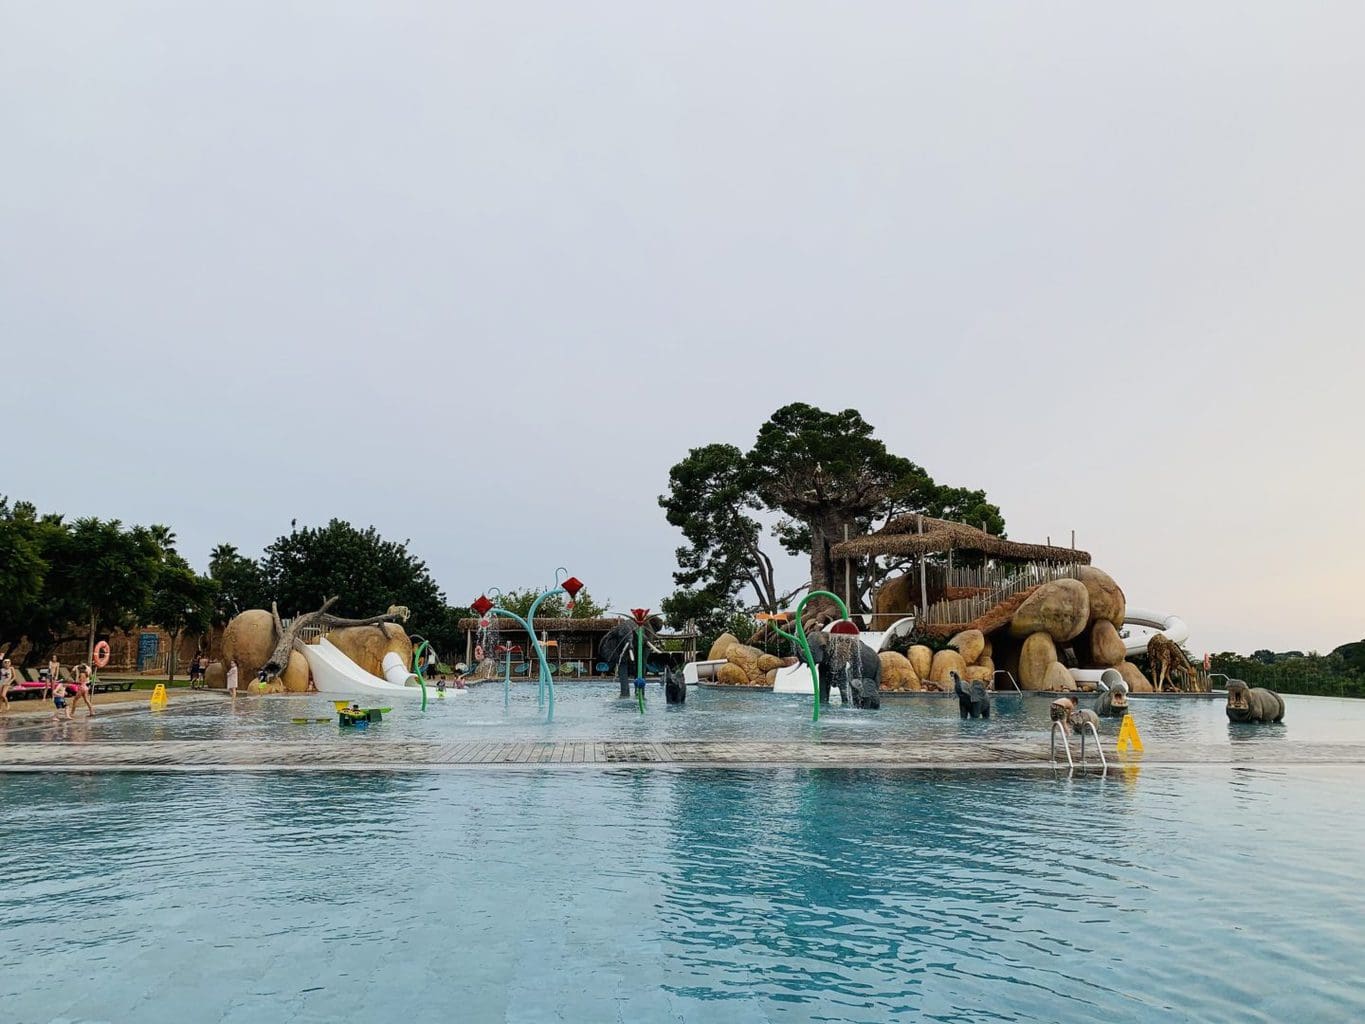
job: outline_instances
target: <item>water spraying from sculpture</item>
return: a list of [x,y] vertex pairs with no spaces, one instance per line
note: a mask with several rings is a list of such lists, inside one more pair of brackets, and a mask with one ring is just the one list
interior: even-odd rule
[[[538,706],[547,712],[547,721],[552,721],[554,713],[554,686],[544,649],[533,627],[536,612],[542,601],[553,595],[564,594],[568,596],[570,611],[577,593],[583,588],[583,583],[575,577],[560,580],[560,575],[568,572],[560,566],[555,573],[556,584],[538,595],[524,618],[512,611],[499,607],[483,593],[470,606],[482,620],[494,616],[501,616],[512,619],[525,630],[539,666],[538,695]],[[505,689],[505,701],[509,698]]]

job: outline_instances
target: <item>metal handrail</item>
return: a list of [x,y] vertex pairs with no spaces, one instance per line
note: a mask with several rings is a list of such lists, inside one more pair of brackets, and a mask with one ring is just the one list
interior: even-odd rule
[[[1050,757],[1052,762],[1056,764],[1055,747],[1055,742],[1058,732],[1061,732],[1069,769],[1074,770],[1075,766],[1071,753],[1067,733],[1067,723],[1054,719],[1050,736]],[[1097,732],[1093,723],[1086,721],[1079,732],[1081,739],[1081,748],[1080,755],[1082,767],[1085,763],[1085,755],[1086,733],[1087,729],[1094,737],[1095,745],[1103,770],[1107,772],[1107,761]]]
[[1022,696],[1022,690],[1018,683],[1013,676],[1008,670],[998,669],[993,672],[992,679],[993,684],[996,676],[1005,675],[1014,686],[1017,692]]

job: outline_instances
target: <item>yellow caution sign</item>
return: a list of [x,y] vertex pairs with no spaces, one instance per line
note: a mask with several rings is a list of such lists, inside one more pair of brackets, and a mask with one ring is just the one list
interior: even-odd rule
[[351,703],[345,700],[338,701],[334,700],[333,702],[335,710],[339,712],[349,709]]
[[164,684],[156,684],[150,698],[149,707],[152,710],[162,710],[167,707],[168,697]]
[[1143,744],[1138,730],[1131,714],[1125,714],[1121,723],[1116,746],[1116,751],[1133,750],[1141,753],[1144,749]]

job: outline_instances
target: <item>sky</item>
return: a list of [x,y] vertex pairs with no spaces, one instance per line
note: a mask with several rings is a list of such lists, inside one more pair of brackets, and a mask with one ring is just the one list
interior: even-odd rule
[[[1365,64],[1359,58],[1365,8],[1357,3],[721,3],[38,3],[0,0],[0,383],[5,393],[0,492],[50,511],[170,524],[196,566],[222,541],[253,555],[290,527],[342,518],[410,542],[456,605],[487,589],[547,584],[562,565],[615,606],[655,605],[670,589],[677,535],[656,505],[671,465],[695,446],[723,440],[746,448],[769,413],[791,400],[861,411],[887,445],[946,483],[985,488],[1018,540],[1076,539],[1138,605],[1183,616],[1195,650],[1326,649],[1365,636],[1362,316],[1365,312]],[[800,583],[801,563],[781,561],[782,581]]]

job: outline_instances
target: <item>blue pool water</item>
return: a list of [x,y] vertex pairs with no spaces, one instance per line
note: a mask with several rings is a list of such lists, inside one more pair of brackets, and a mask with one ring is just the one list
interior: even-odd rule
[[[634,700],[619,700],[615,682],[558,685],[553,722],[538,709],[535,685],[515,685],[510,708],[504,710],[502,684],[485,684],[460,695],[431,701],[424,715],[416,702],[397,705],[381,726],[339,737],[330,701],[320,697],[239,698],[234,704],[221,697],[197,704],[173,699],[168,712],[127,716],[107,714],[89,720],[79,713],[72,723],[0,719],[0,739],[86,741],[217,739],[373,743],[398,740],[437,741],[690,740],[829,741],[1017,739],[1025,735],[1047,735],[1049,697],[996,694],[990,721],[960,721],[955,698],[936,695],[886,698],[879,712],[826,708],[819,723],[811,722],[809,697],[736,690],[692,688],[684,708],[667,708],[657,683],[650,686],[646,715],[639,715]],[[1229,725],[1221,698],[1133,698],[1133,713],[1145,737],[1160,742],[1230,745],[1353,742],[1365,733],[1365,702],[1290,695],[1284,726]],[[329,724],[294,725],[294,717],[328,717]],[[1104,721],[1101,731],[1113,735],[1119,724],[1117,719]]]
[[934,1020],[960,1022],[1347,1021],[1365,1019],[1365,991],[1359,983],[1365,815],[1357,767],[1127,769],[1102,779],[984,771],[548,769],[389,773],[131,773],[0,776],[0,815],[5,883],[0,890],[0,1019],[11,1022],[394,1022],[451,1021],[794,1022]]

